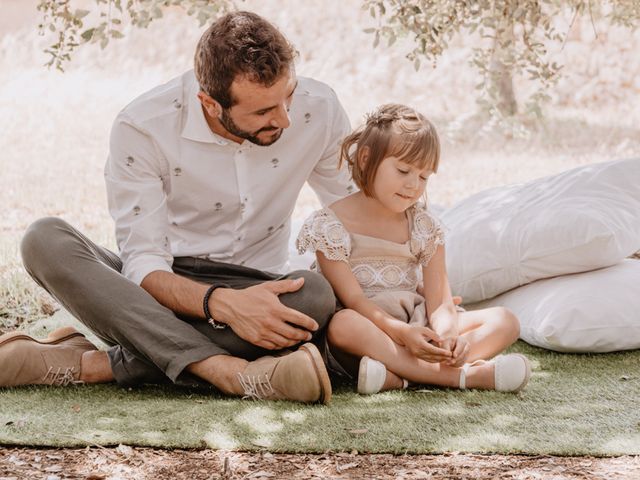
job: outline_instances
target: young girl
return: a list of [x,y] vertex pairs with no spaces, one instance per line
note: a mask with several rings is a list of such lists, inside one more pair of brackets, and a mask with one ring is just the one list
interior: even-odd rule
[[298,251],[315,250],[317,267],[332,285],[343,308],[335,314],[328,328],[330,364],[340,357],[343,368],[349,364],[348,358],[360,358],[359,367],[350,369],[358,378],[358,392],[367,394],[389,389],[406,388],[409,382],[457,388],[477,388],[517,392],[527,384],[531,370],[527,358],[519,354],[502,355],[486,362],[516,341],[519,335],[519,322],[507,309],[495,308],[467,312],[458,310],[453,300],[445,267],[444,235],[441,226],[421,202],[429,176],[438,170],[440,151],[439,139],[433,125],[421,114],[406,106],[391,104],[381,107],[367,118],[366,124],[345,139],[341,151],[341,162],[346,161],[359,191],[315,213],[306,220],[297,240]]

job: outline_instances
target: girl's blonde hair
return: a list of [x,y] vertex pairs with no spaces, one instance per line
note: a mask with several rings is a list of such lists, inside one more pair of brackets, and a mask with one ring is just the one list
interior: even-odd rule
[[[415,165],[421,169],[427,168],[435,173],[438,168],[440,156],[440,143],[435,127],[424,115],[409,107],[398,104],[384,104],[373,112],[367,115],[365,124],[360,127],[342,141],[340,156],[340,167],[343,162],[347,163],[354,182],[366,196],[373,197],[372,185],[379,166],[383,159],[390,156],[394,156],[409,164]],[[367,161],[362,166],[360,160],[367,151]]]

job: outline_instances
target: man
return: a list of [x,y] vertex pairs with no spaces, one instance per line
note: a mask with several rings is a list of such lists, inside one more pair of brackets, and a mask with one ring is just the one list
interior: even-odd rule
[[35,222],[26,232],[21,247],[24,265],[33,278],[112,348],[102,352],[68,326],[39,341],[18,332],[0,336],[0,385],[92,383],[114,381],[122,385],[165,382],[190,383],[202,379],[229,394],[260,398],[329,403],[332,390],[321,355],[312,341],[320,342],[322,330],[335,311],[335,298],[329,284],[321,276],[304,270],[281,276],[287,267],[291,214],[301,187],[307,180],[326,205],[352,190],[345,172],[336,170],[339,142],[350,129],[348,119],[331,88],[314,80],[295,77],[293,48],[274,26],[253,13],[236,11],[215,22],[201,37],[195,55],[195,70],[141,95],[119,114],[113,126],[105,174],[110,214],[115,219],[119,256],[98,246],[61,219],[47,218]]

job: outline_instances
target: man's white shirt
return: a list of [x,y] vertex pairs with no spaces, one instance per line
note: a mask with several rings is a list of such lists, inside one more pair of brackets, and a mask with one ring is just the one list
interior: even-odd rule
[[345,168],[337,169],[340,142],[350,131],[349,120],[335,94],[327,85],[308,78],[299,77],[290,112],[291,125],[273,145],[267,147],[254,145],[247,141],[238,144],[215,134],[209,128],[197,96],[199,88],[193,72],[189,72],[138,97],[117,116],[111,132],[110,151],[105,170],[109,210],[116,223],[116,237],[125,276],[138,284],[150,273],[158,270],[171,272],[173,257],[195,256],[283,274],[288,266],[288,242],[290,234],[290,217],[301,188],[307,180],[325,206],[355,190]]

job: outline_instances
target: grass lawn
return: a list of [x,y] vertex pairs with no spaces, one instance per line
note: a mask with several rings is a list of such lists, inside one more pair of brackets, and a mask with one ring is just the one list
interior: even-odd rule
[[457,451],[471,453],[582,455],[602,456],[640,453],[640,412],[636,403],[640,395],[640,351],[593,355],[560,354],[532,347],[520,341],[510,349],[525,353],[533,360],[534,373],[526,390],[517,395],[494,392],[444,390],[428,388],[366,396],[357,395],[348,387],[339,387],[330,406],[308,406],[284,402],[257,402],[226,398],[213,391],[151,386],[133,389],[125,389],[112,385],[65,387],[30,387],[0,390],[0,445],[60,446],[111,445],[123,444],[176,448],[210,447],[215,449],[284,452],[358,451],[372,453],[433,453]]

